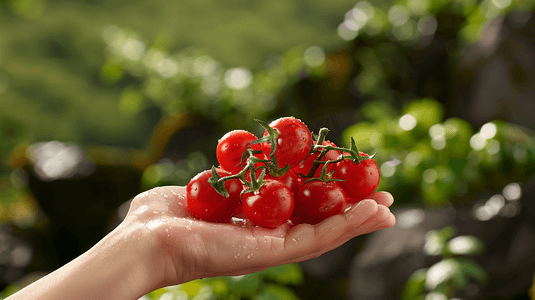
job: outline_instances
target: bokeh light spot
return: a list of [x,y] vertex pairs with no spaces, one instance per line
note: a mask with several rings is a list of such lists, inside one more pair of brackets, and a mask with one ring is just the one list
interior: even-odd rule
[[495,124],[491,122],[485,124],[481,127],[480,132],[483,138],[488,139],[493,139],[497,132],[497,128]]
[[405,157],[404,162],[410,166],[417,166],[421,161],[421,155],[420,153],[416,151],[412,151]]
[[322,48],[321,48],[317,46],[313,46],[308,48],[307,48],[304,53],[304,59],[305,63],[309,65],[311,67],[318,67],[322,65],[324,63],[325,59],[325,54]]
[[388,19],[393,26],[401,26],[403,25],[409,20],[410,16],[408,9],[404,6],[399,4],[396,4],[391,7],[388,12]]
[[496,7],[500,9],[504,9],[508,7],[509,7],[512,2],[512,0],[492,0],[492,2]]
[[338,26],[337,32],[338,34],[343,40],[348,41],[352,40],[356,38],[358,34],[358,31],[353,30],[350,28],[346,26],[348,25],[344,22]]
[[482,150],[484,149],[487,143],[487,141],[482,134],[478,133],[475,133],[470,139],[470,145],[473,149],[477,151]]
[[431,138],[442,138],[445,136],[446,130],[444,126],[440,124],[436,124],[432,126],[431,126],[429,130],[429,134]]
[[139,60],[142,56],[145,49],[145,48],[144,44],[140,41],[135,39],[128,39],[124,44],[122,49],[122,53],[124,57],[130,60],[135,61]]
[[499,142],[497,140],[493,139],[489,140],[488,139],[485,149],[488,154],[494,155],[499,153],[501,147]]
[[390,177],[394,175],[396,170],[396,169],[395,165],[388,163],[390,162],[386,162],[380,165],[380,174],[385,177]]
[[403,130],[408,131],[412,130],[416,125],[417,124],[417,120],[413,115],[409,114],[404,114],[399,120],[399,125]]
[[156,64],[156,69],[159,74],[164,78],[169,78],[177,74],[178,72],[178,66],[177,62],[170,58],[165,59],[161,60]]
[[420,33],[425,36],[429,36],[433,35],[436,31],[437,27],[437,21],[435,17],[433,16],[422,16],[418,21],[417,28]]
[[225,74],[224,79],[225,84],[230,88],[237,90],[245,89],[249,86],[252,81],[252,74],[248,69],[244,68],[233,68],[228,70]]
[[412,11],[413,12],[416,14],[421,15],[423,15],[427,13],[429,9],[429,0],[408,0],[407,4]]
[[435,182],[438,176],[438,174],[435,169],[430,168],[425,170],[422,175],[424,180],[426,183],[431,184]]
[[520,199],[522,195],[522,190],[519,184],[517,183],[511,183],[504,187],[504,188],[502,192],[506,200],[513,201]]
[[436,150],[440,150],[444,149],[446,145],[446,141],[444,137],[445,136],[436,136],[431,139],[431,147]]
[[397,40],[404,41],[411,39],[413,36],[415,32],[415,25],[413,25],[413,22],[405,22],[405,23],[399,26],[394,26],[392,29],[392,33]]

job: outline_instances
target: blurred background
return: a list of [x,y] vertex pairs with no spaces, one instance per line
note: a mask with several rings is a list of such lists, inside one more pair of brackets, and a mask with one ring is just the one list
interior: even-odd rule
[[154,291],[142,299],[534,299],[535,247],[535,117],[535,25],[533,0],[449,0],[223,1],[91,1],[1,0],[0,9],[0,299],[85,252],[120,222],[132,197],[149,188],[169,184],[186,185],[192,176],[216,164],[215,149],[218,138],[231,129],[244,129],[260,135],[263,131],[253,118],[269,121],[282,116],[298,116],[316,133],[322,126],[331,129],[328,138],[337,144],[347,146],[352,135],[361,151],[375,153],[382,175],[379,189],[390,191],[397,201],[392,208],[398,219],[394,227],[354,239],[343,246],[316,259],[242,276],[205,279]]

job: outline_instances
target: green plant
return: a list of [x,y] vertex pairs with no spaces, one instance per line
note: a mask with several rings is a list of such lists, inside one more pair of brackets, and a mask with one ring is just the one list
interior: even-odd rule
[[196,280],[176,286],[171,286],[154,291],[144,296],[141,300],[190,299],[198,300],[205,299],[223,299],[228,300],[251,299],[265,299],[298,300],[299,298],[291,287],[301,285],[304,281],[303,273],[297,264],[288,264],[267,269],[263,271],[246,275],[221,277],[201,279]]
[[483,253],[484,249],[483,243],[475,237],[466,235],[454,236],[455,232],[452,227],[446,227],[440,230],[433,230],[427,233],[423,251],[430,256],[438,256],[442,259],[428,268],[420,269],[414,272],[407,281],[402,292],[401,300],[432,299],[452,299],[456,296],[459,296],[459,292],[466,291],[470,294],[477,291],[473,284],[483,285],[487,283],[488,277],[486,271],[473,260],[466,257]]
[[424,204],[430,206],[442,206],[452,203],[464,204],[471,203],[476,196],[488,190],[500,189],[513,182],[523,182],[535,175],[535,152],[533,146],[535,142],[535,135],[525,128],[498,120],[486,123],[476,131],[468,121],[454,117],[443,120],[443,106],[433,98],[411,100],[400,110],[384,102],[375,101],[369,102],[359,112],[362,121],[347,128],[342,134],[345,141],[352,135],[362,151],[377,151],[375,158],[380,168],[381,178],[378,189],[392,191],[398,204],[422,199]]

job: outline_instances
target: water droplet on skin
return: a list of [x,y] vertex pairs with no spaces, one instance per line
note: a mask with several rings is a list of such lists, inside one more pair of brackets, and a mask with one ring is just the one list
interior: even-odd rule
[[240,255],[240,253],[238,253],[233,257],[236,259],[238,259]]
[[249,254],[247,257],[247,259],[250,259],[253,255],[254,254]]

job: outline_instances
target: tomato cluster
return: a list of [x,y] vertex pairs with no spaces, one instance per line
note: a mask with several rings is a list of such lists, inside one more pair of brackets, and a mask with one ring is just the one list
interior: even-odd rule
[[257,120],[266,130],[262,138],[258,138],[253,134],[244,130],[233,130],[224,135],[218,142],[216,152],[219,168],[214,167],[200,173],[191,180],[186,188],[187,208],[194,217],[207,221],[215,222],[226,221],[233,217],[246,218],[256,225],[268,228],[275,228],[289,221],[294,224],[304,223],[315,224],[331,216],[342,213],[348,203],[356,203],[369,195],[377,188],[380,177],[379,170],[372,156],[358,151],[352,139],[350,148],[341,148],[325,139],[328,129],[322,127],[316,139],[302,121],[293,117],[282,117],[268,124]]

